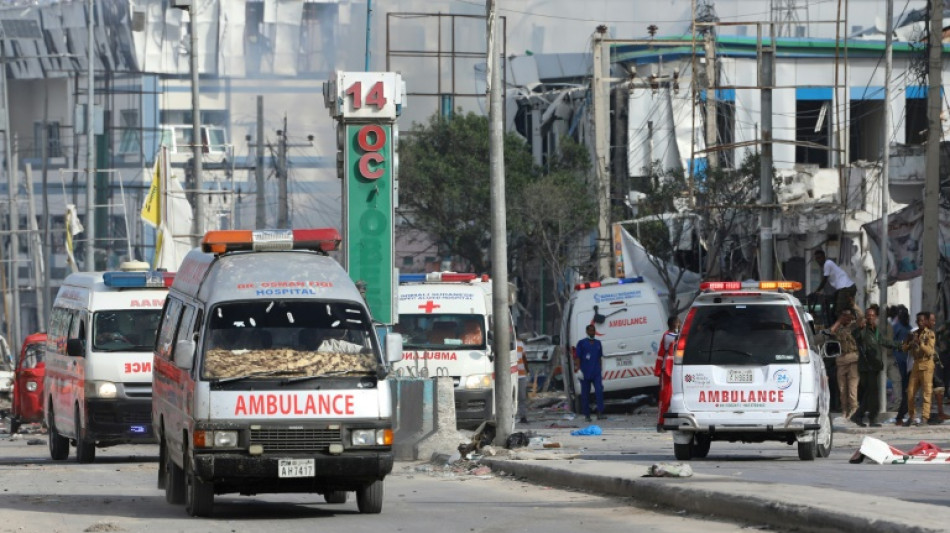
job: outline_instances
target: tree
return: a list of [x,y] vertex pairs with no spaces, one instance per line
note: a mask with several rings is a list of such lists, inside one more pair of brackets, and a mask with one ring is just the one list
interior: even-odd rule
[[[399,145],[400,168],[399,172],[400,212],[407,229],[425,232],[435,240],[442,254],[460,257],[470,264],[474,273],[488,272],[491,217],[488,117],[459,113],[450,118],[434,114],[426,125],[416,123],[404,136]],[[506,204],[511,207],[513,198],[537,173],[530,154],[521,138],[508,132],[504,140],[505,160]],[[509,218],[509,232],[513,229]]]

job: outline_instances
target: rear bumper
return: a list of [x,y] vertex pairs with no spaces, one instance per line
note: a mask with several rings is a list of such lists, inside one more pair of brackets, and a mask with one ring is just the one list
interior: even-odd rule
[[87,400],[86,434],[91,439],[103,445],[144,443],[153,444],[156,440],[152,425],[151,408],[151,398],[146,399],[119,399],[111,400],[99,399]]
[[821,414],[816,411],[799,411],[786,413],[783,420],[778,415],[768,416],[745,416],[737,417],[727,420],[723,417],[717,417],[711,420],[703,414],[665,412],[663,429],[674,431],[710,433],[778,433],[801,432],[817,430],[820,426],[817,420]]

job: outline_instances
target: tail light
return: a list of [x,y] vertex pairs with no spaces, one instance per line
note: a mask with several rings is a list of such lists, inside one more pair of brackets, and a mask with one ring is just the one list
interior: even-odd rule
[[674,364],[682,364],[687,338],[690,328],[696,312],[696,308],[692,308],[688,313],[678,337],[675,347],[674,358]]
[[793,328],[800,363],[808,362],[809,358],[809,353],[806,339],[803,328],[796,312],[793,307],[789,306],[787,309]]

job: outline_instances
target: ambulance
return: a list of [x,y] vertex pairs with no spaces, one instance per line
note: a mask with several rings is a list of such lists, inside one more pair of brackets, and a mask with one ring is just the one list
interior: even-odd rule
[[[395,330],[403,335],[404,349],[402,360],[394,365],[394,370],[399,376],[424,377],[451,376],[454,384],[457,425],[461,427],[476,426],[483,421],[494,417],[494,358],[491,332],[494,324],[491,281],[488,276],[468,273],[437,272],[425,274],[404,274],[400,276],[398,308],[399,318]],[[510,314],[504,318],[510,329],[509,361],[512,375],[511,386],[513,413],[517,406],[517,377],[519,356],[513,323]],[[509,306],[514,302],[509,294]]]
[[660,339],[667,325],[662,305],[653,287],[643,281],[642,277],[617,279],[613,278],[576,284],[565,306],[561,331],[562,353],[564,358],[561,362],[566,392],[576,414],[581,412],[580,384],[581,374],[576,366],[575,353],[577,343],[586,336],[586,327],[591,324],[595,325],[597,339],[601,341],[603,349],[602,378],[605,398],[626,399],[637,393],[658,389],[659,382],[653,371]]
[[71,443],[76,449],[76,459],[80,464],[95,461],[96,448],[124,444],[155,443],[151,420],[152,378],[152,350],[163,304],[175,274],[159,271],[147,271],[148,263],[131,262],[122,264],[120,271],[75,273],[65,279],[54,301],[47,334],[44,385],[44,412],[49,434],[48,445],[52,460],[68,459]]
[[365,301],[347,272],[326,253],[338,248],[341,239],[336,229],[296,229],[292,230],[212,231],[205,235],[201,247],[186,255],[165,305],[154,352],[152,421],[160,444],[158,484],[169,503],[183,504],[191,516],[210,516],[216,494],[237,493],[244,495],[285,492],[320,493],[328,503],[346,503],[348,492],[355,491],[357,507],[361,513],[381,513],[384,477],[393,469],[392,403],[387,363],[401,358],[401,336],[388,333],[384,351]]

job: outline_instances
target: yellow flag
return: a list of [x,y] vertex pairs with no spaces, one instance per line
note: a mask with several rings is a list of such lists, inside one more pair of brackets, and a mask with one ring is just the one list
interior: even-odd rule
[[161,223],[161,184],[162,162],[162,155],[161,151],[156,159],[153,175],[153,179],[141,211],[141,217],[143,221],[154,227],[158,227]]

